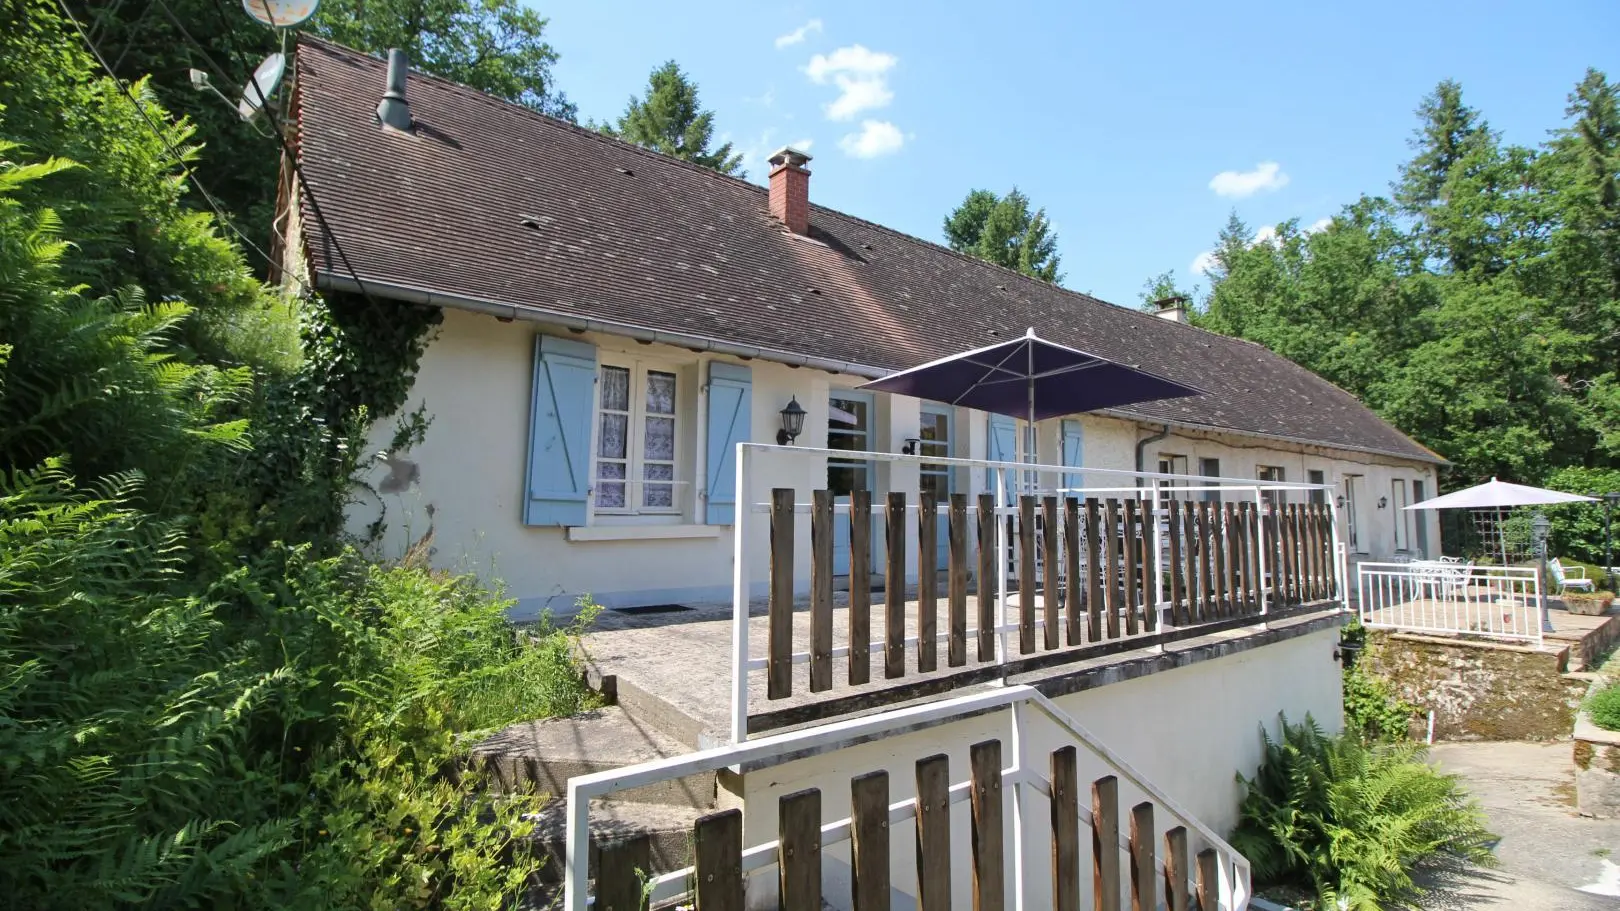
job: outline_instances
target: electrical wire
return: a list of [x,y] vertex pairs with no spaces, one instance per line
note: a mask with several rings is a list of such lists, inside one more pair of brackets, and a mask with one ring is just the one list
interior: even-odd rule
[[126,82],[118,77],[100,50],[74,16],[64,0],[57,0],[57,5],[103,70],[135,108],[151,131],[165,147],[172,159],[182,170],[206,201],[224,226],[237,236],[243,244],[257,254],[273,269],[276,265],[271,257],[240,230],[231,220],[223,208],[197,177],[196,173],[154,120]]

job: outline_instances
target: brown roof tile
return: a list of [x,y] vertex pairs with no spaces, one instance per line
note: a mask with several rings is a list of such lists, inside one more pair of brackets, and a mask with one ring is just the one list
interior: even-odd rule
[[[812,242],[788,233],[768,215],[766,190],[485,96],[463,86],[412,72],[407,95],[418,126],[410,135],[380,128],[373,117],[385,80],[384,62],[345,48],[304,37],[296,59],[298,152],[306,179],[347,258],[361,278],[803,354],[891,371],[1017,335],[1032,326],[1041,336],[1195,385],[1208,394],[1117,410],[1122,416],[1251,433],[1429,461],[1439,458],[1388,425],[1344,391],[1262,347],[1161,319],[1037,281],[848,215],[811,205]],[[347,275],[315,219],[305,213],[306,242],[316,274]]]

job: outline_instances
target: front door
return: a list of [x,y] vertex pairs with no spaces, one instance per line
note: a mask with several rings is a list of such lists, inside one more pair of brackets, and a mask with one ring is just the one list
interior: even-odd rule
[[[872,394],[837,390],[829,396],[828,423],[828,449],[852,452],[871,452],[872,413],[875,408]],[[872,465],[868,461],[828,457],[828,489],[837,505],[848,506],[852,490],[871,490]],[[833,546],[834,574],[848,575],[850,550],[849,517],[847,510],[835,513]],[[874,519],[882,513],[874,508]],[[874,547],[881,545],[874,539]]]
[[[918,454],[925,457],[950,458],[953,454],[954,421],[951,408],[925,405],[921,409]],[[952,471],[947,465],[924,463],[920,466],[920,491],[934,493],[940,506],[946,506],[954,489]],[[937,566],[944,568],[948,562],[948,519],[941,517],[937,524]]]

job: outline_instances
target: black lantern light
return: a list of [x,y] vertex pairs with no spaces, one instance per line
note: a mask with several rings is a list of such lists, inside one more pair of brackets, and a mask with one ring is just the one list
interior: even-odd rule
[[796,438],[802,431],[806,411],[797,403],[796,396],[791,398],[789,404],[781,410],[782,428],[777,435],[777,444],[782,445],[791,445]]
[[1381,510],[1387,507],[1388,503],[1388,498],[1381,496],[1377,502],[1377,508]]

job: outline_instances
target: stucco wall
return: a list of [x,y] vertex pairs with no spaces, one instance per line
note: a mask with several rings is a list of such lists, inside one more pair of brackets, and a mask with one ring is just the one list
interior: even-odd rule
[[[679,378],[682,515],[663,517],[593,517],[589,531],[524,526],[521,511],[527,450],[535,325],[446,309],[444,321],[424,356],[408,409],[424,403],[432,421],[423,443],[405,457],[417,464],[419,480],[403,493],[359,492],[349,515],[351,532],[359,533],[381,516],[387,531],[375,545],[379,557],[396,557],[432,527],[434,564],[502,579],[523,617],[544,609],[567,611],[584,592],[611,606],[729,598],[732,580],[730,527],[701,525],[706,364],[713,356],[594,334],[575,336],[595,343],[602,358],[633,358],[676,373]],[[1155,470],[1160,452],[1186,455],[1194,472],[1201,457],[1219,457],[1223,476],[1253,478],[1256,465],[1283,465],[1289,481],[1304,481],[1306,468],[1321,467],[1340,491],[1346,474],[1363,474],[1369,491],[1387,493],[1391,476],[1424,477],[1432,494],[1432,468],[1291,444],[1179,431],[1144,451],[1148,470]],[[860,378],[752,361],[752,425],[756,442],[774,442],[781,408],[795,395],[808,413],[799,448],[818,448],[827,444],[827,396],[833,388],[853,388]],[[1137,441],[1157,429],[1107,417],[1082,415],[1084,464],[1091,467],[1134,470]],[[762,503],[773,486],[795,486],[806,499],[809,490],[825,484],[825,462],[819,457],[786,454],[761,462],[752,499]],[[907,438],[918,436],[920,403],[913,399],[879,396],[876,405],[872,444],[878,451],[897,452]],[[987,450],[986,415],[957,408],[955,413],[956,455],[983,458]],[[1373,557],[1388,558],[1394,509],[1377,510],[1372,495],[1362,505],[1364,536]],[[884,464],[873,470],[874,504],[890,489],[916,491],[917,471],[914,465]],[[809,520],[800,518],[797,579],[801,588],[808,584]],[[987,487],[985,471],[958,471],[955,489],[972,494]],[[1060,453],[1059,421],[1040,426],[1042,456]],[[578,540],[614,524],[635,526],[630,540]],[[765,585],[764,548],[758,548],[751,571],[756,593]],[[386,445],[394,426],[386,421],[371,434],[373,451]],[[1129,479],[1092,474],[1088,485],[1119,485]],[[371,479],[374,488],[389,472],[379,464]],[[1430,532],[1431,549],[1438,549],[1438,527]]]
[[[1342,696],[1338,665],[1332,656],[1339,630],[1329,629],[1248,651],[1059,698],[1057,704],[1171,799],[1224,838],[1236,823],[1241,793],[1235,774],[1252,775],[1261,758],[1261,726],[1275,734],[1279,712],[1296,721],[1309,714],[1331,732],[1342,729]],[[941,753],[949,757],[952,781],[966,779],[970,745],[985,739],[1001,739],[1004,766],[1012,762],[1009,722],[1004,712],[867,744],[746,775],[745,844],[774,838],[778,798],[810,786],[821,789],[824,823],[849,816],[850,778],[875,770],[888,771],[891,802],[915,796],[915,760]],[[965,801],[952,810],[953,896],[966,897],[971,882],[969,806]],[[1050,850],[1048,803],[1032,792],[1027,805],[1025,843],[1029,862],[1039,870],[1048,869]],[[891,829],[892,882],[899,889],[915,891],[915,828],[908,825]],[[1046,772],[1051,751],[1067,742],[1041,720],[1031,725],[1029,763]],[[1080,757],[1081,804],[1088,805],[1090,782],[1112,772],[1082,747]],[[1026,907],[1051,907],[1049,875],[1027,879]],[[751,883],[750,907],[773,907],[773,869]],[[1120,784],[1121,832],[1126,832],[1129,809],[1144,796],[1122,779]],[[848,843],[827,847],[823,856],[835,871],[848,866]],[[1155,815],[1155,846],[1163,846],[1163,832],[1178,823],[1160,810]],[[1011,827],[1012,788],[1006,788],[1004,818]],[[1194,853],[1203,846],[1195,834],[1189,843]],[[835,888],[827,897],[840,908],[839,898]],[[1082,862],[1082,876],[1089,879],[1090,862]]]

